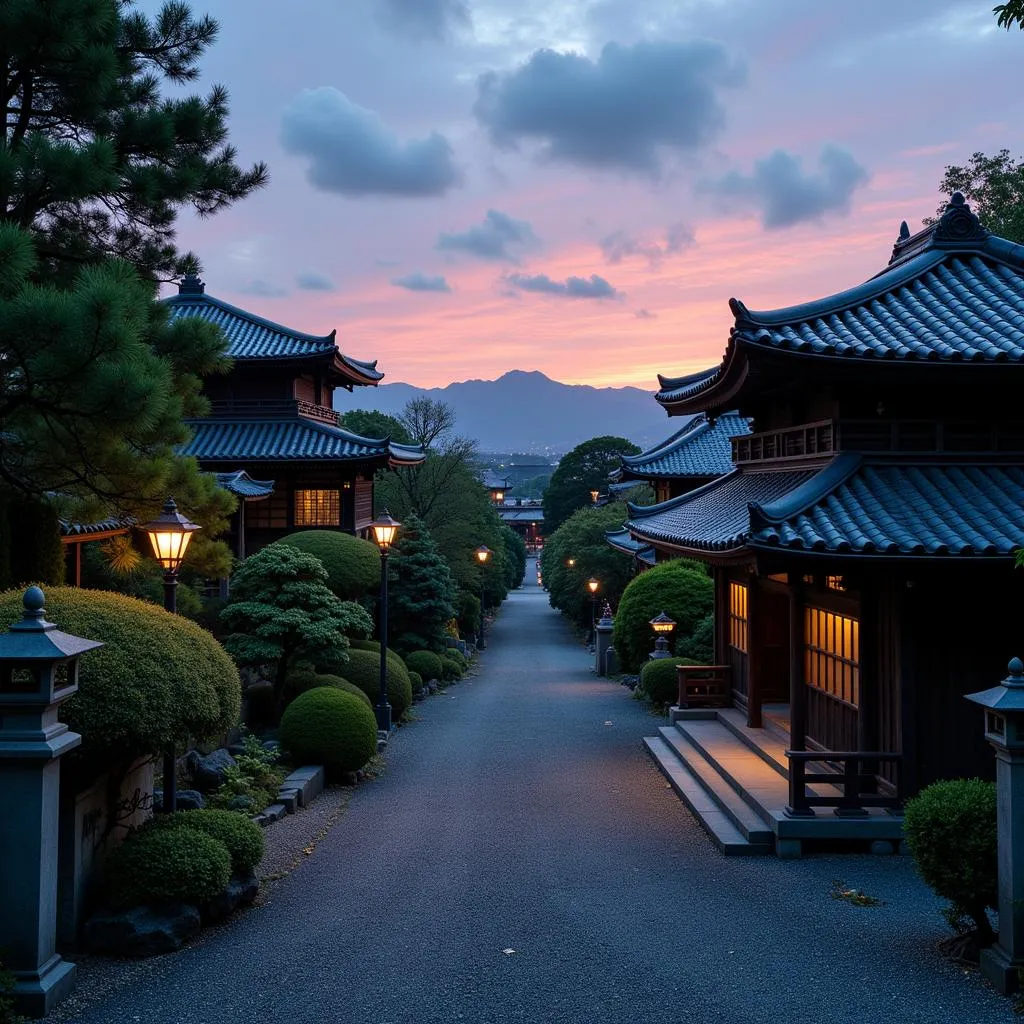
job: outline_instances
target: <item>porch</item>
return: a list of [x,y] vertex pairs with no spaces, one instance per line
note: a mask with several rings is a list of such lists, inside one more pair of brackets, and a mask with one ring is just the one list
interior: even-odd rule
[[743,711],[733,707],[688,709],[676,707],[670,711],[670,723],[644,739],[645,747],[676,793],[684,801],[717,846],[725,855],[762,855],[774,853],[783,858],[800,858],[807,843],[815,846],[871,848],[873,852],[897,852],[904,833],[898,798],[878,792],[873,783],[878,760],[887,760],[886,754],[859,755],[855,752],[828,752],[829,761],[820,760],[825,754],[789,750],[788,709],[785,705],[765,705],[763,727],[751,728]]

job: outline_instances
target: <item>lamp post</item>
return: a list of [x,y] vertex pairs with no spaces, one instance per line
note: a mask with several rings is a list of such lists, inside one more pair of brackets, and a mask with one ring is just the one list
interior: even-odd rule
[[586,583],[590,595],[592,615],[591,618],[591,630],[590,637],[588,642],[592,642],[596,635],[596,609],[597,595],[600,585],[599,581],[592,576]]
[[485,649],[486,645],[484,628],[485,578],[484,580],[483,568],[492,554],[491,550],[484,545],[482,545],[475,550],[475,554],[481,569],[481,594],[480,598],[481,616],[479,634],[477,645],[478,649]]
[[[148,536],[155,558],[164,570],[163,588],[165,611],[176,614],[176,601],[179,572],[193,533],[202,528],[179,513],[174,498],[168,497],[159,516],[139,527]],[[165,750],[163,768],[163,801],[162,808],[165,813],[173,813],[176,809],[176,753],[173,745]]]
[[385,509],[381,515],[371,523],[371,530],[381,555],[381,572],[379,628],[380,657],[378,702],[375,709],[378,730],[389,735],[391,727],[391,707],[388,700],[387,685],[387,641],[388,619],[388,554],[400,525]]
[[649,622],[656,635],[655,648],[649,657],[653,660],[662,659],[670,657],[669,642],[669,637],[677,624],[663,611]]

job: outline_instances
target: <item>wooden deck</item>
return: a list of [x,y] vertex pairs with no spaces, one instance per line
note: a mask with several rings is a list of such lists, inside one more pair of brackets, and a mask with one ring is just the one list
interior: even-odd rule
[[[800,857],[805,849],[824,848],[895,853],[903,837],[902,815],[871,807],[861,818],[840,817],[828,809],[821,809],[807,817],[789,817],[785,810],[789,801],[788,741],[783,714],[765,713],[765,729],[749,729],[742,713],[733,708],[692,710],[673,709],[668,724],[643,740],[646,748],[666,778],[719,848],[728,855],[774,854],[786,858]],[[821,796],[839,795],[839,787],[816,785],[811,791]],[[826,766],[815,764],[815,770],[825,770]]]

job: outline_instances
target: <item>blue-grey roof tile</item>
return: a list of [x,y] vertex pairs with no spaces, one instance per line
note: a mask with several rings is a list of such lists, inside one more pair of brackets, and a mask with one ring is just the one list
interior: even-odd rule
[[606,542],[614,549],[649,564],[654,564],[656,558],[653,546],[632,536],[626,527],[619,530],[606,531]]
[[639,455],[621,457],[620,475],[643,479],[667,478],[714,477],[730,472],[733,468],[730,438],[751,433],[748,419],[734,412],[721,414],[712,424],[706,415],[699,414],[666,441]]
[[214,474],[219,486],[244,499],[254,500],[269,497],[274,489],[274,480],[253,480],[246,471],[240,469],[232,472],[219,472]]

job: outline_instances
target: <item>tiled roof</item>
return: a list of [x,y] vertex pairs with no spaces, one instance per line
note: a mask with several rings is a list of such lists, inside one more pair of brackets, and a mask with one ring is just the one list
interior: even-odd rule
[[679,431],[666,441],[639,455],[621,457],[621,467],[616,471],[620,476],[644,479],[664,478],[709,477],[720,476],[733,470],[730,437],[751,433],[747,419],[734,412],[721,414],[712,424],[704,413],[696,416]]
[[481,483],[487,489],[501,490],[508,489],[510,485],[510,479],[506,477],[502,477],[492,472],[484,472]]
[[712,552],[728,551],[743,545],[750,526],[748,507],[751,502],[766,503],[783,496],[799,484],[815,475],[813,470],[770,473],[746,473],[735,471],[693,491],[661,503],[649,506],[628,505],[630,515],[625,527],[638,539],[656,542],[661,541],[681,547]]
[[61,537],[72,537],[111,532],[126,532],[137,523],[135,518],[130,516],[115,516],[101,521],[90,523],[79,523],[61,519],[57,520]]
[[232,472],[219,472],[214,474],[219,486],[246,500],[256,500],[269,497],[274,488],[274,480],[261,481],[252,479],[245,470],[237,470]]
[[238,420],[218,419],[190,421],[188,425],[194,433],[191,440],[179,448],[179,454],[194,457],[201,461],[264,461],[329,460],[336,461],[385,460],[393,464],[412,465],[422,462],[425,456],[420,448],[395,444],[386,439],[370,439],[361,437],[340,428],[300,417],[287,419]]
[[820,472],[806,488],[797,490],[773,502],[762,503],[751,509],[751,544],[824,553],[939,557],[950,556],[1010,556],[1024,544],[1024,466],[1010,465],[884,463],[846,454]]
[[165,300],[172,320],[188,317],[196,317],[220,327],[228,342],[228,355],[235,360],[298,359],[321,356],[336,358],[353,383],[373,384],[382,379],[384,374],[376,369],[376,361],[366,362],[347,357],[336,348],[336,331],[324,336],[312,335],[283,326],[232,305],[205,293],[203,283],[196,278],[185,278],[181,284],[179,294]]
[[514,522],[543,522],[544,518],[543,509],[539,507],[529,508],[512,507],[510,508],[499,508],[498,513],[503,522],[509,523]]
[[625,528],[617,530],[606,531],[606,541],[613,548],[649,564],[655,564],[655,553],[652,545],[638,540]]
[[864,283],[833,296],[774,311],[752,311],[736,299],[729,300],[735,321],[722,365],[698,374],[675,378],[659,376],[660,388],[656,398],[663,405],[695,409],[704,393],[722,393],[723,404],[737,385],[737,373],[728,373],[742,351],[762,349],[847,360],[942,363],[1024,363],[1024,247],[987,233],[958,193],[938,222],[911,237],[904,226],[888,267]]

